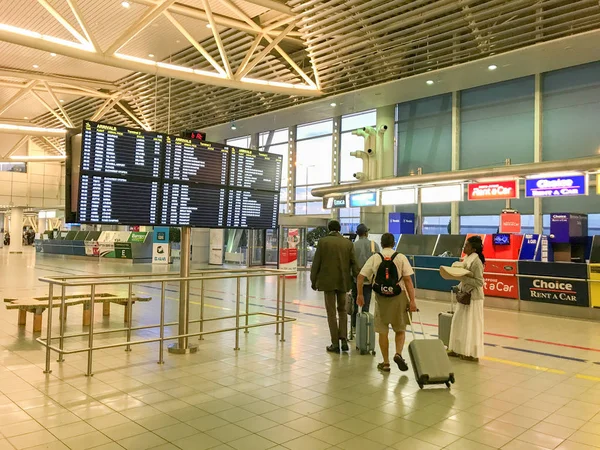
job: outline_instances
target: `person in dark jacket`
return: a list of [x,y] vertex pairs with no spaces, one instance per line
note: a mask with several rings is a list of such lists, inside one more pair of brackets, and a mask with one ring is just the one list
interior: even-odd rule
[[340,235],[341,227],[339,221],[333,220],[328,223],[329,234],[319,240],[311,269],[311,281],[312,289],[324,292],[325,303],[331,338],[331,345],[327,347],[327,352],[340,353],[340,342],[342,351],[349,351],[347,340],[347,329],[348,321],[346,309],[346,293],[352,289],[353,277],[357,276],[359,271],[352,242]]

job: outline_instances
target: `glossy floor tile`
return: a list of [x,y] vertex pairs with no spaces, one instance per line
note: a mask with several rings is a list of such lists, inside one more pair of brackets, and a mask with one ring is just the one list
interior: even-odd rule
[[[354,352],[335,356],[325,352],[328,336],[322,297],[310,290],[306,272],[297,278],[286,282],[286,310],[296,321],[285,327],[285,342],[280,342],[273,326],[251,329],[249,333],[240,333],[240,350],[234,351],[235,335],[231,332],[190,339],[200,347],[195,355],[172,355],[165,350],[165,364],[157,364],[159,348],[156,343],[134,346],[130,353],[121,348],[94,351],[93,377],[86,377],[87,353],[70,354],[60,363],[52,352],[52,374],[44,375],[45,351],[31,331],[32,316],[28,314],[26,328],[17,326],[17,312],[0,309],[0,449],[132,449],[227,449],[250,450],[273,449],[498,449],[600,449],[600,325],[592,322],[486,309],[486,357],[478,364],[452,360],[457,381],[451,390],[436,387],[419,390],[411,371],[380,374],[375,367],[381,356],[362,356]],[[9,255],[6,249],[0,249],[0,298],[21,298],[47,295],[47,285],[38,280],[43,276],[57,276],[176,271],[177,267],[158,267],[36,254],[28,247],[23,255]],[[236,282],[232,280],[219,280],[205,283],[205,318],[235,315]],[[152,302],[134,305],[134,325],[145,326],[159,323],[160,284],[144,283],[134,289],[137,294],[152,297]],[[249,310],[275,313],[276,279],[253,279],[249,285]],[[95,307],[95,331],[122,328],[124,309],[113,304],[109,318],[102,315],[102,307]],[[419,301],[426,333],[436,335],[437,314],[448,307],[441,303]],[[178,320],[178,284],[166,285],[166,322]],[[85,333],[81,306],[68,308],[67,333]],[[199,318],[200,287],[192,282],[190,318]],[[126,338],[123,332],[95,336],[95,345],[120,343]],[[235,326],[234,319],[206,322],[205,331]],[[150,339],[159,335],[156,327],[133,332],[134,339]],[[66,349],[85,348],[88,336],[67,339]],[[58,332],[58,310],[53,313],[53,332]],[[127,292],[123,286],[101,292]],[[176,335],[176,327],[169,327],[165,335]],[[245,281],[241,282],[242,299],[246,299]],[[252,316],[250,323],[269,320]],[[44,313],[43,334],[47,331]]]

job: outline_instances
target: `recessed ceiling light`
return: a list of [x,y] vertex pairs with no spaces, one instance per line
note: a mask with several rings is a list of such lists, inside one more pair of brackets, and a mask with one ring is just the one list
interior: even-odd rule
[[60,99],[60,101],[59,99],[60,103],[64,103],[64,99]]
[[147,55],[151,58],[154,58],[155,55],[150,53],[150,54]]
[[54,57],[58,55],[55,53],[50,53],[50,56]]
[[34,69],[38,69],[39,67],[39,65],[35,64],[32,66]]
[[333,102],[329,104],[331,105],[329,106],[334,107],[338,105],[334,102]]
[[23,118],[26,120],[30,119],[26,116]]
[[432,80],[427,80],[426,83],[428,85],[433,85],[434,83],[434,81]]
[[497,65],[493,64],[492,64],[488,66],[488,70],[492,71],[497,69],[498,68]]
[[126,1],[124,1],[121,3],[122,7],[126,8],[130,8],[130,2]]
[[211,24],[209,23],[207,23],[206,26],[208,28],[212,28]]

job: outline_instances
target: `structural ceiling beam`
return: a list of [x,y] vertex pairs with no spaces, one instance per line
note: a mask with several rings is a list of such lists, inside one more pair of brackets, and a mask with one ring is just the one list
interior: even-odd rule
[[[173,13],[188,17],[197,19],[208,23],[208,15],[204,10],[181,4],[175,3],[167,10]],[[213,14],[214,20],[218,25],[243,31],[253,34],[257,34],[257,30],[242,21],[218,14]],[[285,40],[292,40],[298,44],[304,45],[304,42],[300,39],[303,35],[297,31],[288,34]],[[132,0],[133,2],[147,6],[156,6],[158,3],[152,0]],[[280,30],[269,30],[267,34],[269,35],[276,36],[280,33]]]
[[225,78],[221,75],[170,64],[126,56],[118,54],[114,56],[101,54],[91,51],[83,46],[69,45],[49,41],[25,34],[0,29],[0,40],[48,52],[52,52],[81,60],[131,71],[145,73],[162,77],[177,79],[203,84],[242,90],[273,93],[285,95],[308,96],[320,96],[322,92],[312,87],[259,80],[238,81]]
[[50,75],[34,72],[15,70],[3,68],[4,69],[0,69],[0,77],[20,78],[29,80],[44,81],[66,85],[79,85],[97,89],[117,90],[117,86],[113,83],[99,80],[84,78],[55,75]]

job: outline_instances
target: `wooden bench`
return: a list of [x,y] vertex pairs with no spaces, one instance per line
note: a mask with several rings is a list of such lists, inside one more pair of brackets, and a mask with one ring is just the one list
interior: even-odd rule
[[[41,332],[42,328],[42,315],[49,305],[49,297],[35,297],[30,299],[22,299],[4,298],[5,305],[8,310],[19,310],[18,326],[26,326],[27,312],[34,313],[33,332]],[[111,303],[117,304],[123,306],[125,310],[124,321],[127,324],[129,320],[128,296],[119,296],[114,294],[104,293],[95,293],[95,303],[103,303],[103,316],[109,316]],[[83,326],[89,326],[91,320],[90,305],[91,299],[89,294],[76,294],[65,296],[65,305],[64,316],[61,320],[66,320],[68,307],[78,305],[83,305],[83,318],[82,322]],[[146,297],[132,296],[131,301],[132,306],[136,302],[146,302],[151,300],[151,297]],[[60,308],[61,302],[61,297],[57,296],[53,298],[53,308]]]

